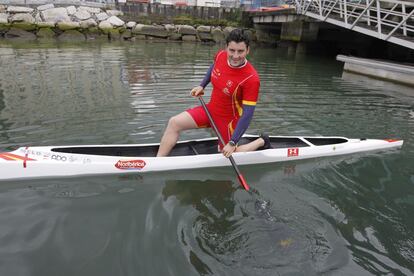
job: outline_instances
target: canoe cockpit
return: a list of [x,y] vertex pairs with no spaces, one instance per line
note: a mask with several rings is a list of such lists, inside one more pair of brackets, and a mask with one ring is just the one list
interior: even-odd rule
[[[103,146],[61,147],[53,148],[52,151],[56,152],[78,154],[96,155],[105,156],[126,156],[155,157],[158,150],[158,145],[123,145],[121,146]],[[311,144],[316,146],[331,145],[345,143],[349,140],[345,138],[335,137],[306,137],[302,139],[297,137],[270,137],[272,148],[292,148],[309,147]],[[210,140],[205,140],[182,142],[177,143],[171,152],[169,156],[183,156],[203,154],[213,154],[217,153],[217,139],[208,139]],[[245,144],[256,139],[258,137],[243,137],[240,142],[240,144]]]

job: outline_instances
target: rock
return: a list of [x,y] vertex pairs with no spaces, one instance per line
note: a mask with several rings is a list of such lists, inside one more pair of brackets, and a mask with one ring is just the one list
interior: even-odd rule
[[232,30],[237,29],[233,27],[225,27],[223,30],[224,36],[227,37]]
[[79,10],[77,11],[82,10],[89,12],[87,13],[98,14],[102,12],[100,8],[96,8],[84,6],[80,6],[78,9]]
[[133,37],[132,32],[129,28],[128,30],[127,30],[121,34],[121,39],[125,40],[129,40]]
[[167,31],[171,33],[176,32],[176,28],[175,25],[171,24],[165,24],[164,27]]
[[17,13],[19,14],[15,14],[10,18],[10,22],[20,22],[35,23],[35,19],[31,14],[27,13]]
[[44,21],[49,22],[54,22],[67,21],[65,22],[71,21],[68,15],[67,9],[65,8],[51,8],[53,9],[48,9],[41,12]]
[[183,35],[182,38],[183,41],[189,41],[193,42],[197,41],[197,37],[194,35]]
[[56,26],[56,23],[54,22],[38,22],[37,25],[39,28],[52,28]]
[[87,28],[96,27],[98,25],[96,21],[91,18],[80,22],[80,27],[85,29]]
[[119,40],[121,37],[120,30],[118,29],[113,28],[108,31],[108,36],[110,40]]
[[225,40],[225,36],[222,30],[218,27],[214,28],[213,28],[211,32],[213,40],[216,42],[221,42]]
[[56,33],[50,28],[40,28],[36,34],[38,38],[43,39],[50,39],[55,37],[56,35]]
[[29,40],[36,40],[37,36],[32,33],[21,29],[12,28],[5,34],[5,38],[8,39]]
[[158,25],[151,25],[137,24],[135,28],[131,31],[135,34],[137,34],[155,37],[167,38],[169,35],[168,31],[162,26]]
[[107,21],[103,21],[99,23],[98,26],[99,29],[102,30],[103,33],[108,34],[113,28],[113,26]]
[[86,39],[89,40],[108,40],[108,35],[106,34],[103,35],[101,31],[96,27],[92,27],[85,30]]
[[170,40],[174,40],[179,41],[177,40],[182,40],[182,35],[177,33],[171,33],[169,37]]
[[124,26],[125,22],[120,19],[116,16],[112,16],[110,17],[105,21],[109,22],[112,26],[117,27]]
[[12,24],[6,23],[4,24],[0,23],[0,38],[3,34],[3,33],[7,32],[10,28],[10,25]]
[[192,26],[188,25],[178,25],[177,28],[177,32],[183,35],[196,35],[197,33],[196,29]]
[[136,22],[130,21],[126,24],[126,28],[131,29],[132,29],[138,24]]
[[97,20],[100,21],[104,21],[110,17],[105,13],[100,13],[96,15]]
[[37,29],[37,25],[32,23],[24,22],[15,22],[10,25],[14,28],[19,29],[27,31],[32,31]]
[[39,6],[37,8],[38,11],[43,11],[49,9],[54,8],[54,6],[51,2],[51,4],[47,4]]
[[37,13],[35,16],[35,22],[38,23],[43,22],[43,18],[42,20],[40,13]]
[[60,36],[59,34],[58,39],[61,41],[81,41],[86,39],[85,35],[80,32],[76,30],[66,30],[68,31],[64,31]]
[[211,26],[198,26],[196,30],[197,30],[198,33],[210,33],[211,31]]
[[86,10],[78,9],[78,11],[73,15],[76,19],[81,20],[86,20],[90,18],[91,18],[91,14],[87,11]]
[[63,31],[70,30],[72,30],[80,28],[80,23],[78,22],[66,21],[68,22],[58,22],[56,25],[58,28],[59,29]]
[[8,14],[4,13],[0,13],[0,24],[7,24],[8,22]]
[[122,16],[123,14],[123,12],[122,11],[114,10],[107,10],[106,13],[110,16]]
[[66,7],[66,8],[68,15],[74,15],[77,11],[76,7],[74,6],[70,6]]
[[31,13],[35,10],[34,9],[26,7],[18,6],[10,6],[7,8],[7,12],[10,13]]
[[198,35],[197,35],[200,41],[207,42],[214,41],[213,37],[211,33],[201,32],[199,32]]
[[5,5],[1,5],[0,3],[0,13],[4,13],[8,10],[7,9]]

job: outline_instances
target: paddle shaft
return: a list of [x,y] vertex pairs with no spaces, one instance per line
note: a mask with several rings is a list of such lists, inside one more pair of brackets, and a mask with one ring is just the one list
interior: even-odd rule
[[[219,140],[224,147],[225,145],[224,141],[223,139],[215,124],[213,119],[202,97],[200,95],[198,98],[206,113],[209,119],[210,123],[216,134]],[[238,168],[238,167],[233,157],[231,156],[227,159],[229,159],[238,177],[239,181],[244,188],[244,189],[248,191],[249,189],[249,187],[246,181]]]

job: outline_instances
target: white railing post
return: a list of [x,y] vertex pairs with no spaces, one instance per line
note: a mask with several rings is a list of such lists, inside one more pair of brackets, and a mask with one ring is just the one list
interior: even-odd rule
[[322,19],[322,6],[324,3],[325,2],[321,2],[324,0],[318,0],[319,2],[319,14]]
[[[404,2],[402,5],[402,12],[403,16],[402,20],[406,20],[406,10]],[[407,36],[407,32],[406,23],[404,23],[403,28],[403,32],[404,36]]]
[[370,18],[370,10],[368,0],[366,0],[367,14],[367,23],[369,27],[371,25]]
[[347,0],[342,1],[344,2],[344,16],[345,24],[347,27],[348,23],[347,10]]
[[377,25],[378,37],[381,38],[382,38],[381,21],[381,14],[380,1],[378,0],[376,0],[377,10]]

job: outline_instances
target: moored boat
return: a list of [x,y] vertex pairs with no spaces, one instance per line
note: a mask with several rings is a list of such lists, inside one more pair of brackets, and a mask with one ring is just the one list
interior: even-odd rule
[[[155,157],[159,144],[102,145],[70,146],[21,147],[14,151],[0,153],[0,180],[22,179],[102,174],[115,174],[138,173],[211,167],[230,166],[230,161],[217,151],[217,138],[202,139],[178,142],[168,157]],[[387,139],[383,140],[377,139],[351,139],[343,137],[310,137],[288,136],[270,136],[271,148],[249,152],[234,153],[233,156],[238,165],[259,164],[347,154],[361,152],[394,148],[400,148],[403,144],[402,140]],[[246,143],[258,137],[253,135],[245,135],[240,143]]]

